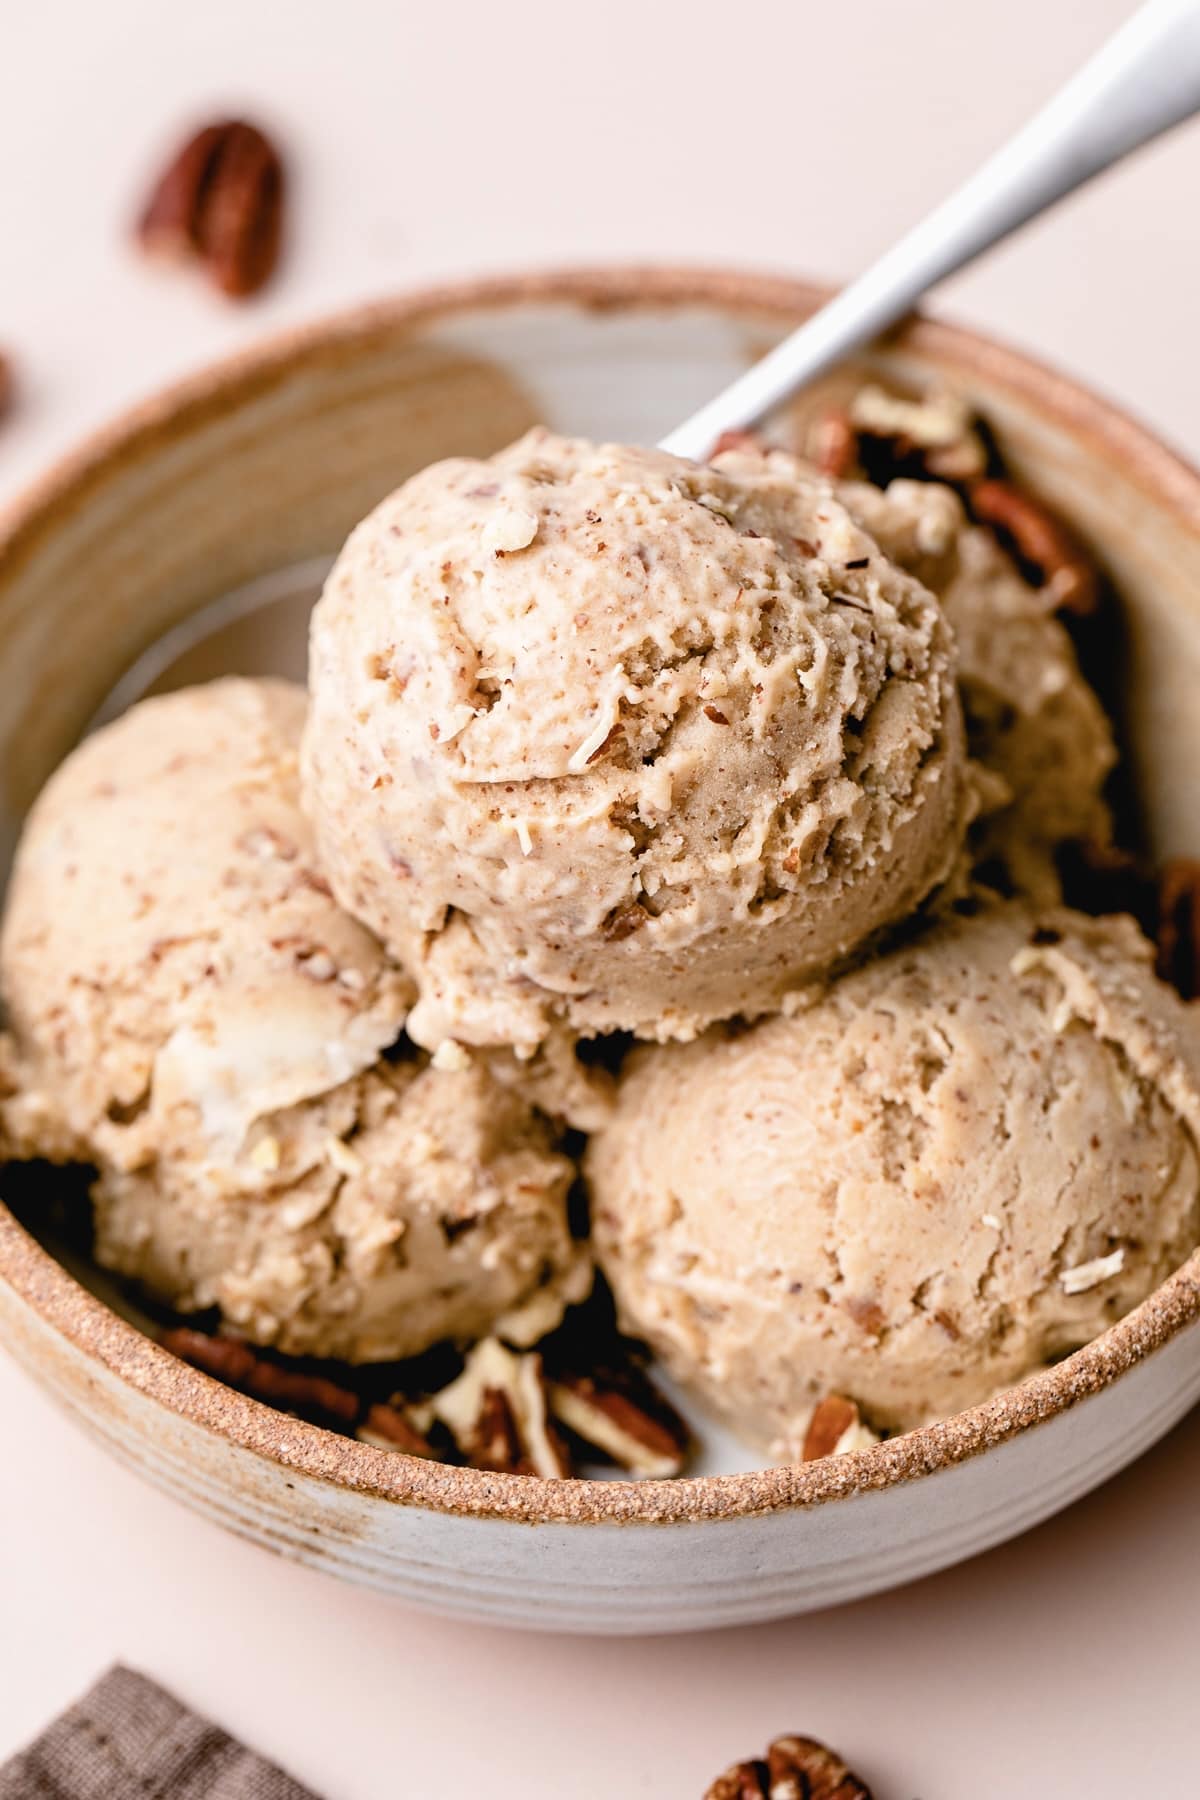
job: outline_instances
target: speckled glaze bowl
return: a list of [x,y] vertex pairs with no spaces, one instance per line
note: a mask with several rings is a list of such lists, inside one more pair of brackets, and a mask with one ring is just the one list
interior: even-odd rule
[[[938,1569],[1030,1527],[1138,1457],[1200,1397],[1200,1256],[1093,1344],[997,1401],[864,1452],[799,1468],[739,1469],[737,1449],[714,1436],[709,1473],[676,1482],[548,1482],[437,1466],[356,1444],[275,1412],[178,1363],[125,1318],[99,1276],[64,1264],[0,1207],[0,1341],[90,1433],[154,1481],[239,1534],[311,1564],[448,1613],[513,1624],[589,1632],[675,1631],[775,1617],[854,1598]],[[302,670],[301,598],[354,521],[411,471],[438,455],[489,452],[537,420],[596,436],[651,441],[807,313],[822,295],[798,283],[737,275],[636,270],[482,283],[405,298],[271,343],[151,401],[52,473],[0,526],[0,760],[7,845],[37,788],[131,666],[125,698],[158,679],[199,678],[230,666]],[[963,388],[993,424],[1012,466],[1070,518],[1107,565],[1127,604],[1130,718],[1137,771],[1158,850],[1200,852],[1200,721],[1200,478],[1144,431],[1089,394],[1013,353],[947,326],[917,322],[863,361],[875,373],[918,386],[940,376]],[[227,628],[218,647],[174,661],[172,630],[222,595]]]

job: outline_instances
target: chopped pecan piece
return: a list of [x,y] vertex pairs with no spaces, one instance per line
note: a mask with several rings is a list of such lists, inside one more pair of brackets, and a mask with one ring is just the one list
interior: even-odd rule
[[634,902],[616,908],[606,916],[601,925],[601,931],[606,940],[616,942],[623,940],[645,925],[649,916],[645,909]]
[[1200,860],[1176,859],[1165,864],[1159,878],[1156,967],[1160,978],[1173,984],[1185,999],[1195,999],[1200,993]]
[[813,427],[809,451],[810,459],[820,471],[836,481],[850,476],[857,462],[858,446],[857,434],[847,413],[840,409],[828,409]]
[[984,476],[989,456],[967,401],[950,389],[934,390],[917,399],[904,398],[870,383],[857,392],[850,407],[850,422],[858,435],[860,456],[867,461],[862,439],[874,439],[879,452],[869,460],[881,463],[881,474],[904,472],[945,482],[966,482]]
[[325,1377],[311,1375],[258,1358],[248,1384],[249,1392],[286,1410],[314,1411],[334,1418],[344,1425],[352,1425],[359,1413],[361,1404],[359,1396]]
[[838,1755],[814,1739],[798,1736],[778,1737],[769,1747],[765,1758],[736,1764],[714,1782],[705,1794],[705,1800],[873,1800],[869,1788],[851,1772]]
[[450,1431],[464,1457],[472,1466],[506,1473],[533,1474],[551,1479],[571,1474],[570,1458],[551,1419],[541,1357],[536,1352],[516,1353],[494,1338],[488,1338],[473,1346],[460,1375],[431,1399],[432,1412]]
[[218,286],[233,298],[247,297],[265,285],[276,265],[281,237],[284,181],[281,157],[265,134],[252,124],[235,120],[209,125],[187,140],[160,177],[138,221],[138,240],[147,251],[200,260]]
[[258,1355],[243,1342],[182,1327],[162,1333],[162,1346],[184,1361],[258,1399],[287,1410],[321,1414],[345,1427],[354,1423],[362,1406],[358,1395],[327,1378],[283,1366]]
[[231,1385],[242,1387],[248,1381],[257,1359],[248,1345],[238,1340],[216,1336],[185,1327],[165,1331],[160,1338],[161,1345],[181,1360]]
[[1100,601],[1095,567],[1068,529],[1032,497],[1006,480],[987,478],[969,483],[966,496],[972,516],[991,529],[1014,554],[1025,570],[1050,593],[1056,609],[1081,618],[1093,615]]
[[378,1403],[371,1405],[356,1434],[359,1440],[372,1446],[390,1451],[397,1451],[428,1459],[436,1459],[437,1453],[424,1435],[411,1420],[405,1408],[394,1401],[389,1403]]
[[802,1452],[802,1461],[816,1460],[835,1454],[838,1443],[846,1433],[859,1423],[859,1413],[856,1403],[839,1395],[829,1395],[820,1401],[813,1411],[805,1437]]
[[483,1470],[512,1473],[537,1473],[525,1452],[513,1408],[503,1388],[484,1388],[479,1414],[473,1426],[460,1438],[460,1446],[470,1466]]
[[714,444],[709,456],[710,462],[718,456],[727,452],[742,452],[765,453],[767,447],[761,439],[753,432],[742,430],[727,430],[722,432]]
[[578,1438],[631,1473],[646,1478],[668,1478],[681,1473],[691,1444],[686,1424],[647,1378],[630,1370],[620,1372],[599,1370],[595,1375],[557,1374],[549,1383],[549,1402],[554,1417]]

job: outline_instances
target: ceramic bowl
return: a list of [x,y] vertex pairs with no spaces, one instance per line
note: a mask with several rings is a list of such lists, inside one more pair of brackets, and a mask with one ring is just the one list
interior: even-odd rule
[[[742,1468],[726,1443],[723,1471],[671,1482],[538,1481],[433,1465],[357,1444],[275,1412],[178,1363],[124,1317],[98,1276],[64,1264],[0,1207],[0,1340],[86,1430],[146,1476],[236,1532],[307,1563],[442,1611],[498,1622],[589,1632],[674,1631],[769,1618],[850,1599],[933,1571],[1021,1531],[1083,1494],[1144,1451],[1200,1397],[1200,1257],[1093,1344],[992,1403],[860,1453],[800,1467]],[[53,472],[0,526],[0,761],[7,842],[37,788],[118,685],[117,704],[150,686],[230,668],[303,670],[303,612],[321,570],[355,520],[413,469],[445,453],[489,452],[537,421],[599,437],[652,441],[813,308],[821,294],[797,283],[735,275],[636,270],[476,284],[407,298],[273,342],[151,401]],[[1013,467],[1074,522],[1108,567],[1127,606],[1130,721],[1135,762],[1157,850],[1200,851],[1200,716],[1200,477],[1115,409],[1013,352],[943,325],[917,321],[863,360],[878,375],[918,386],[942,377],[964,390],[991,422]],[[214,601],[217,637],[181,656],[180,626]]]

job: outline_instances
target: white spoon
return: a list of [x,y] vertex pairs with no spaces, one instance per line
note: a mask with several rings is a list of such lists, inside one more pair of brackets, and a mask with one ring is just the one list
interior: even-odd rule
[[[970,179],[804,325],[661,441],[663,450],[702,461],[723,432],[751,427],[808,381],[903,317],[923,293],[1139,146],[1200,111],[1200,0],[1148,0],[1055,97]],[[1194,211],[1181,228],[1195,229]]]

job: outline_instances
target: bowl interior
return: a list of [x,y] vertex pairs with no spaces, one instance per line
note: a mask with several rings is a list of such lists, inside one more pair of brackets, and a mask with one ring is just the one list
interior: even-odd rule
[[[228,672],[304,675],[306,619],[330,560],[353,523],[412,471],[440,455],[489,453],[537,422],[594,437],[651,442],[782,335],[819,297],[790,283],[634,276],[566,279],[396,306],[304,336],[168,394],[58,473],[0,543],[0,640],[12,678],[0,685],[0,834],[5,874],[22,814],[49,772],[84,731],[150,693]],[[1141,432],[1072,387],[1001,350],[942,327],[917,324],[797,405],[801,414],[867,375],[917,388],[945,379],[964,390],[994,427],[1009,463],[1073,521],[1113,576],[1126,608],[1130,744],[1152,844],[1161,852],[1200,851],[1200,794],[1178,771],[1200,764],[1200,711],[1191,702],[1200,669],[1200,515],[1195,478]],[[706,1420],[702,1473],[754,1468],[758,1459]],[[47,1236],[48,1244],[98,1296],[136,1322],[141,1317],[114,1285]]]

